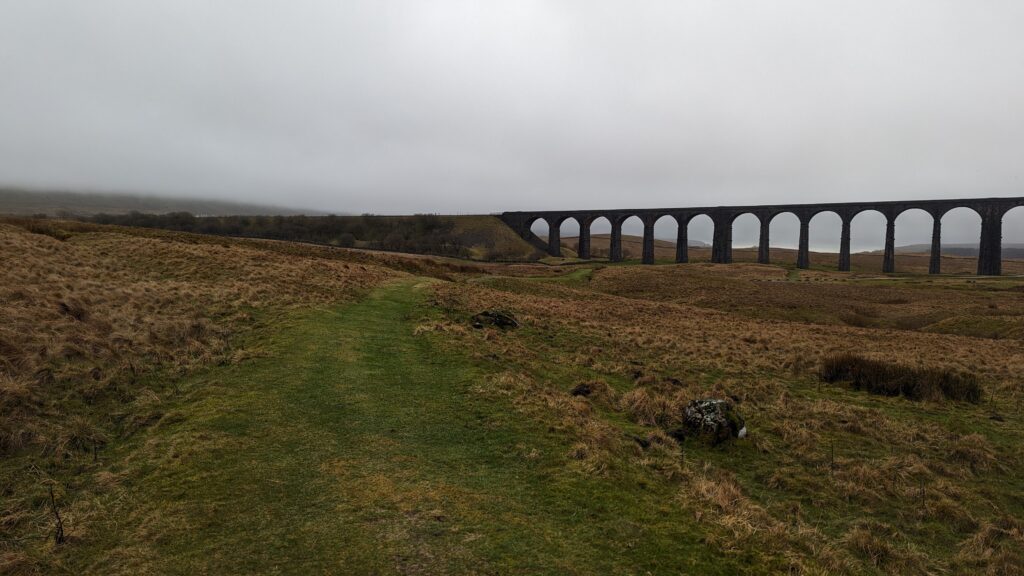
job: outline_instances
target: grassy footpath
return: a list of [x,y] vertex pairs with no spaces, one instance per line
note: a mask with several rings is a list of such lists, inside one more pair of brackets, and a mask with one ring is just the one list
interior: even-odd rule
[[154,428],[125,448],[124,491],[112,502],[104,525],[63,558],[72,571],[188,574],[283,573],[580,573],[738,573],[740,557],[722,561],[701,540],[703,531],[673,497],[675,487],[628,470],[600,479],[566,468],[569,440],[470,390],[492,367],[473,364],[467,357],[444,352],[428,335],[413,335],[416,324],[434,315],[414,281],[405,281],[382,288],[362,302],[337,309],[298,312],[266,332],[269,339],[252,343],[267,351],[262,358],[207,371],[182,383],[178,422]]

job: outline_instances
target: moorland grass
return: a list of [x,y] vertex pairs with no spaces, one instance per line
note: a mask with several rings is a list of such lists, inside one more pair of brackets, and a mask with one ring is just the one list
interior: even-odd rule
[[[441,334],[415,334],[414,326],[434,319],[440,311],[425,306],[427,286],[406,280],[381,289],[362,302],[338,308],[297,312],[274,320],[275,328],[249,343],[265,351],[262,358],[203,372],[181,383],[183,397],[172,408],[182,419],[145,433],[114,457],[127,463],[116,471],[126,485],[101,498],[104,511],[87,526],[68,527],[78,544],[53,550],[59,565],[71,571],[177,574],[212,573],[492,573],[515,574],[613,573],[737,573],[738,559],[722,557],[706,544],[692,511],[673,502],[673,487],[637,469],[606,477],[583,474],[564,465],[572,440],[541,422],[520,419],[506,402],[476,392],[495,367],[438,344]],[[771,563],[746,570],[768,574]]]
[[824,359],[819,371],[819,377],[827,383],[846,382],[855,389],[888,396],[902,396],[912,400],[956,400],[977,403],[981,401],[982,390],[977,378],[972,375],[947,369],[910,367],[902,364],[872,359],[849,353],[832,355]]
[[[0,464],[0,573],[731,573],[1011,573],[1024,563],[1024,474],[1020,374],[1024,372],[1024,347],[1012,329],[1023,315],[1018,280],[980,281],[910,276],[885,280],[769,266],[491,266],[251,240],[234,240],[53,221],[33,234],[0,226],[3,264],[0,307],[0,406],[6,412],[0,430],[14,439]],[[849,351],[884,362],[973,374],[985,390],[985,402],[917,402],[821,384],[816,372],[822,359]],[[732,398],[748,423],[749,438],[715,448],[674,441],[657,426],[664,407],[707,396]],[[940,312],[951,318],[1006,323],[998,340],[928,321]],[[521,323],[515,330],[472,329],[471,317],[487,309],[510,309]],[[65,523],[67,541],[54,547],[49,485]],[[862,328],[845,325],[840,313],[855,308],[872,321]],[[457,280],[430,283],[386,268]],[[591,395],[572,395],[585,382]],[[368,296],[365,290],[398,279]]]
[[[904,331],[814,325],[799,321],[751,320],[743,310],[721,312],[665,301],[669,291],[643,284],[650,274],[664,275],[662,286],[702,290],[701,264],[696,272],[684,265],[657,271],[604,268],[586,283],[491,277],[470,292],[447,284],[437,284],[438,300],[451,322],[440,327],[458,347],[484,358],[494,355],[532,384],[510,390],[522,414],[577,431],[583,446],[575,455],[594,473],[612,473],[624,466],[639,466],[679,483],[678,502],[698,509],[708,539],[756,566],[784,557],[794,573],[918,573],[981,571],[1010,573],[1024,562],[1024,536],[995,526],[1016,526],[1024,513],[1020,450],[1021,392],[1013,377],[1022,358],[1020,343]],[[924,403],[818,384],[818,360],[839,349],[860,349],[888,362],[914,356],[917,367],[974,373],[992,401]],[[639,456],[627,457],[629,444],[653,446],[663,408],[701,397],[735,398],[751,432],[749,439],[711,450],[695,443],[660,445],[656,454],[644,447]],[[483,333],[458,329],[471,312],[499,305],[515,312],[523,327],[513,333]],[[618,401],[588,400],[576,411],[587,416],[568,418],[557,396],[596,379],[610,384]],[[870,299],[895,308],[893,293],[865,287],[850,293],[858,304]],[[986,296],[974,291],[952,310],[969,309]],[[774,275],[773,269],[734,271],[739,276]],[[727,292],[719,294],[725,309],[738,300]],[[607,424],[626,434],[591,432]],[[829,299],[832,285],[812,288]],[[716,273],[725,278],[734,272],[723,268]],[[978,542],[990,544],[980,556]]]

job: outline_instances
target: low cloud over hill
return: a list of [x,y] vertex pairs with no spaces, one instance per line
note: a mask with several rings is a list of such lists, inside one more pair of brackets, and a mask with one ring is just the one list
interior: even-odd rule
[[24,216],[42,214],[50,216],[89,216],[100,213],[123,214],[134,211],[155,214],[174,212],[188,212],[195,215],[220,216],[235,215],[324,215],[321,211],[234,202],[185,198],[160,197],[125,194],[90,193],[55,191],[39,191],[19,189],[0,189],[0,214]]

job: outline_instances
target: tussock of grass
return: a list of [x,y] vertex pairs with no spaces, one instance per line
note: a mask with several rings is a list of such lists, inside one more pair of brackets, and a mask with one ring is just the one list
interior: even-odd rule
[[848,532],[845,539],[849,546],[859,554],[864,557],[874,566],[882,569],[889,573],[902,574],[918,574],[927,572],[923,555],[906,542],[898,531],[887,525],[875,522],[861,522]]
[[631,418],[636,423],[648,426],[661,426],[667,424],[672,408],[671,403],[663,396],[649,392],[646,387],[637,387],[622,395],[620,402],[622,408]]
[[993,521],[984,522],[973,535],[960,544],[958,558],[965,566],[973,569],[980,574],[999,575],[1020,574],[1024,565],[1024,524],[1018,519],[1008,516],[1002,516]]
[[888,396],[903,396],[912,400],[956,400],[977,403],[982,399],[982,389],[975,376],[946,369],[926,368],[914,368],[895,363],[871,359],[852,354],[837,354],[823,359],[818,376],[827,383],[847,382],[855,389]]
[[576,385],[569,393],[574,396],[580,396],[588,398],[593,402],[606,406],[614,406],[617,401],[618,394],[608,383],[603,380],[590,380]]

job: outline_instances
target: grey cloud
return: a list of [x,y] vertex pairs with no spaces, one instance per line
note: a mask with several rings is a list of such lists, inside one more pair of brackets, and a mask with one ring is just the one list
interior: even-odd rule
[[[1019,34],[1024,4],[1006,0],[976,4],[937,0],[729,2],[408,2],[135,1],[9,0],[0,5],[0,183],[185,194],[349,212],[489,212],[516,209],[637,206],[641,207],[939,197],[1024,195],[1019,159],[1024,155],[1024,37]],[[976,240],[977,228],[970,216],[950,215],[948,241]],[[899,241],[925,241],[931,226],[908,214]],[[878,245],[877,223],[857,224],[853,244]],[[1006,239],[1024,242],[1024,215],[1015,212]],[[827,246],[835,233],[816,221],[811,243]],[[796,234],[782,223],[778,237]],[[740,225],[737,242],[751,235]]]

